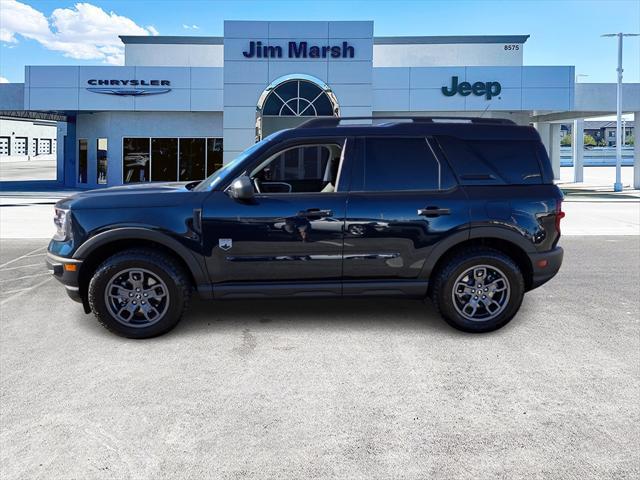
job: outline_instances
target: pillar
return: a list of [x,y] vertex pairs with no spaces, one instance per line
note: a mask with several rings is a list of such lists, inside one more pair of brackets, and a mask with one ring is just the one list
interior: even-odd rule
[[68,187],[76,187],[77,183],[77,177],[76,154],[77,149],[76,140],[76,118],[69,116],[67,122],[66,134],[64,137],[64,148],[63,155],[64,160],[63,171],[64,185]]
[[534,124],[534,125],[540,136],[543,144],[544,145],[548,155],[550,156],[551,152],[550,151],[550,142],[549,144],[550,136],[550,123],[542,123],[538,122]]
[[633,189],[640,189],[640,126],[640,112],[634,112],[634,154],[633,181]]
[[560,138],[561,124],[557,123],[550,124],[549,145],[549,155],[555,180],[560,179]]
[[584,182],[584,119],[577,119],[573,121],[572,136],[572,151],[574,170],[574,182]]

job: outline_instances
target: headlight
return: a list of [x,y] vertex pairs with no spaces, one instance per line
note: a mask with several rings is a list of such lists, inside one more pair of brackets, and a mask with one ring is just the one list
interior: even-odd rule
[[67,240],[70,236],[71,232],[70,217],[69,210],[59,209],[61,208],[55,208],[54,223],[56,227],[56,232],[52,238],[57,241],[62,241]]

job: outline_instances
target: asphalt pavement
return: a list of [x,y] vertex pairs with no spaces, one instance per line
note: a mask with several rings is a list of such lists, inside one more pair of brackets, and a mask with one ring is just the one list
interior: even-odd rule
[[45,240],[1,240],[0,245],[0,478],[5,479],[151,479],[202,478],[489,479],[626,479],[640,476],[640,326],[640,236],[595,237],[563,237],[566,256],[561,273],[548,284],[528,294],[519,315],[504,329],[479,336],[455,331],[438,318],[431,306],[415,300],[372,299],[196,302],[178,327],[168,335],[143,342],[113,336],[66,297],[62,287],[47,276],[43,265]]
[[13,161],[9,162],[4,160],[0,162],[0,181],[30,181],[55,180],[57,173],[57,162],[55,157],[51,158],[32,158],[28,160]]

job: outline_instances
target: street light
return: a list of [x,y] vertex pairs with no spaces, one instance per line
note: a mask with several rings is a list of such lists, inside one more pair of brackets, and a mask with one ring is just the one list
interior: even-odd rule
[[623,190],[621,179],[622,149],[622,133],[621,129],[622,105],[622,82],[623,72],[622,63],[623,37],[640,36],[640,34],[632,33],[620,33],[603,34],[602,37],[618,37],[618,56],[617,79],[617,103],[616,112],[617,116],[616,123],[616,180],[614,184],[614,191],[619,192]]

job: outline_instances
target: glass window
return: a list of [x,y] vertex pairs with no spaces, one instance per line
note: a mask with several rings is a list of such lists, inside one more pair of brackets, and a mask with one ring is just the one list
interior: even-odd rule
[[97,169],[97,184],[106,184],[107,182],[108,146],[108,142],[107,138],[98,138],[97,141],[96,155]]
[[496,175],[505,179],[507,183],[513,184],[542,183],[540,165],[536,153],[536,143],[528,141],[513,141],[502,140],[498,141],[466,141],[474,154]]
[[432,190],[438,190],[440,181],[440,163],[434,156],[425,138],[421,137],[411,138],[374,137],[365,139],[365,148],[364,191]]
[[331,192],[335,191],[342,150],[342,146],[335,144],[325,145],[308,145],[291,148],[272,156],[265,162],[258,166],[251,176],[256,180],[261,193],[292,193],[313,192]]
[[78,183],[82,184],[87,183],[88,179],[88,143],[86,139],[78,139]]
[[334,114],[332,103],[325,92],[318,86],[310,81],[302,80],[290,80],[279,85],[270,92],[264,104],[262,114],[268,116],[330,116]]
[[123,145],[123,179],[124,183],[128,183],[145,182],[150,180],[150,138],[124,138]]
[[179,143],[180,161],[179,180],[184,181],[201,180],[205,178],[205,153],[206,143],[204,138],[181,138]]
[[223,163],[223,140],[220,138],[207,138],[207,177],[209,176],[222,167]]
[[151,181],[176,181],[178,178],[177,170],[178,160],[178,138],[153,138],[151,141]]

